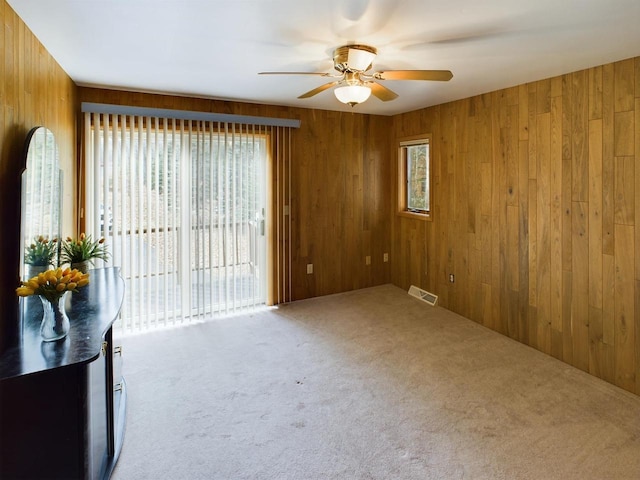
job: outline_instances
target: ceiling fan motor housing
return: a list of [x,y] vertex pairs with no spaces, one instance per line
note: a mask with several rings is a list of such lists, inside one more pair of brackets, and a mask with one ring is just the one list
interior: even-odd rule
[[372,67],[372,63],[377,53],[377,49],[370,46],[357,44],[355,45],[348,45],[339,47],[334,50],[333,60],[335,69],[341,73],[348,72],[365,72]]

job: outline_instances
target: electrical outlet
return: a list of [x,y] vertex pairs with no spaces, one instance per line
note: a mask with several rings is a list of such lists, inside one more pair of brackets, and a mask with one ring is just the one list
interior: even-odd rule
[[454,278],[454,274],[450,274],[449,277],[449,281],[450,283],[454,283],[455,279]]
[[371,263],[371,256],[366,256],[365,259],[365,263],[366,265],[370,265]]
[[389,260],[389,255],[388,253],[384,253],[383,256],[383,262],[388,262]]
[[313,264],[307,264],[307,274],[313,274]]

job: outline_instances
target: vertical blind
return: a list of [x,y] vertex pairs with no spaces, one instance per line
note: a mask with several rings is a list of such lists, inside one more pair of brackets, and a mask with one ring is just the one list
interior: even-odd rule
[[141,331],[190,322],[269,304],[290,301],[290,233],[291,131],[289,127],[135,114],[104,113],[89,111],[84,116],[85,193],[85,230],[96,238],[104,237],[111,253],[109,264],[119,267],[126,283],[126,293],[119,326],[126,332]]

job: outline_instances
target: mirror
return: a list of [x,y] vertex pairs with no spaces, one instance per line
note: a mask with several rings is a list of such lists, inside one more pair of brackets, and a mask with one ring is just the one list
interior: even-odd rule
[[42,271],[48,267],[34,269],[34,263],[31,258],[25,258],[25,248],[37,243],[38,237],[47,240],[57,240],[54,246],[56,250],[54,261],[57,266],[59,251],[59,245],[61,237],[62,213],[62,172],[59,165],[58,149],[53,133],[45,127],[35,127],[28,134],[25,145],[26,167],[22,174],[21,217],[20,258],[20,279],[28,279],[38,270]]

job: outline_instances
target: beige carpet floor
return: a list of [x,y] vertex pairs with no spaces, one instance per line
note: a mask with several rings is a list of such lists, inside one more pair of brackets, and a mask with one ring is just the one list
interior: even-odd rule
[[124,447],[113,478],[117,480],[162,479],[287,480],[358,479],[640,479],[640,398],[441,308],[429,307],[395,286],[387,285],[308,300],[249,315],[215,320],[187,327],[123,338],[123,370],[128,384],[128,409]]

